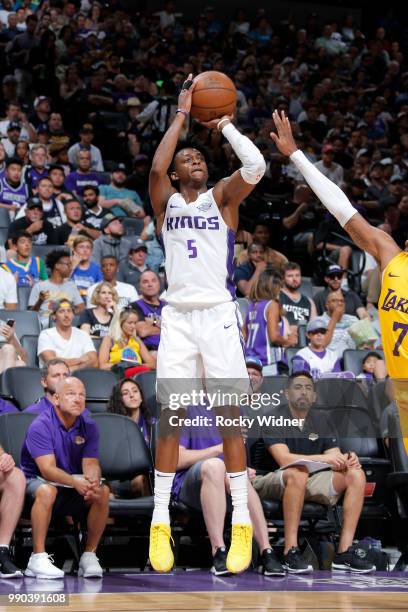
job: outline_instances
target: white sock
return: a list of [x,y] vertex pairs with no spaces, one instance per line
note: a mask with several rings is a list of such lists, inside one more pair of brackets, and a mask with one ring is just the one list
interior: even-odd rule
[[248,481],[247,470],[240,472],[228,473],[233,507],[232,518],[232,524],[240,523],[241,524],[251,524],[251,522],[248,507]]
[[8,549],[9,547],[9,545],[8,544],[4,544],[0,543],[0,548],[4,548]]
[[169,507],[171,491],[175,473],[166,473],[155,470],[154,502],[154,509],[152,519],[152,523],[161,523],[170,524]]

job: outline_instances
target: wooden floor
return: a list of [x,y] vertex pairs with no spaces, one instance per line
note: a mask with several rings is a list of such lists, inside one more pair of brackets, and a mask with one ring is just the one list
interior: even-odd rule
[[270,611],[291,612],[408,612],[408,593],[353,592],[264,592],[246,592],[228,593],[222,592],[158,593],[90,594],[71,594],[69,606],[24,607],[22,606],[1,608],[9,612],[78,612],[117,612],[122,611],[151,612],[244,612],[266,612]]

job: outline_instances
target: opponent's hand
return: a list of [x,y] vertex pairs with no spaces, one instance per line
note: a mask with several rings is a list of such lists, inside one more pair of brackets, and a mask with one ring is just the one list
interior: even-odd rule
[[281,153],[286,156],[289,156],[295,152],[297,148],[292,132],[292,129],[288,118],[283,111],[282,111],[280,116],[279,112],[275,110],[272,116],[277,130],[277,134],[271,131],[270,136]]
[[192,92],[193,94],[195,84],[193,79],[193,75],[189,73],[187,80],[183,84],[182,89],[179,95],[178,100],[178,109],[182,110],[189,113],[191,109],[192,99]]
[[218,129],[218,124],[223,120],[225,120],[222,125],[222,127],[233,121],[234,115],[232,114],[230,115],[224,115],[221,117],[213,119],[209,121],[203,122],[205,121],[200,121],[201,124],[209,129],[215,130]]

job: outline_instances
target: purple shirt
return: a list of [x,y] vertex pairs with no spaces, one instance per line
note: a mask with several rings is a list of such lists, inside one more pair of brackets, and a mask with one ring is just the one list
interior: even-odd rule
[[77,418],[73,426],[67,430],[56,414],[52,405],[42,412],[28,428],[21,454],[21,468],[28,480],[41,475],[34,459],[46,455],[54,455],[56,460],[56,466],[70,474],[79,474],[83,472],[82,463],[82,458],[98,458],[99,433],[95,422],[86,415],[82,414]]
[[97,187],[104,182],[100,174],[96,172],[82,173],[76,171],[72,171],[66,178],[65,183],[65,187],[67,191],[74,192],[78,195],[82,197],[85,186],[93,186]]
[[25,176],[26,181],[30,186],[32,190],[36,188],[38,183],[40,179],[48,176],[48,169],[44,168],[40,173],[34,166],[29,166],[26,171]]
[[[257,302],[251,302],[245,321],[247,336],[245,347],[245,355],[248,357],[255,357],[261,360],[263,366],[274,364],[281,362],[286,363],[286,359],[283,348],[271,345],[268,333],[267,322],[267,310],[272,301],[270,300],[261,300]],[[279,334],[283,336],[284,330],[284,325],[283,318],[279,320]]]
[[[183,447],[190,450],[202,450],[222,443],[222,439],[218,430],[215,424],[214,413],[205,406],[190,406],[187,410],[186,418],[192,419],[198,417],[202,417],[201,424],[188,427],[183,426],[179,443]],[[172,493],[175,498],[178,498],[183,482],[185,476],[188,468],[186,469],[177,471],[173,484]],[[220,453],[219,458],[223,459],[223,455]]]
[[50,409],[53,405],[49,399],[48,398],[44,396],[38,400],[33,404],[26,408],[25,408],[24,412],[39,414],[42,414],[46,409]]
[[[145,302],[142,298],[132,303],[132,306],[135,306],[137,311],[141,311],[143,318],[140,315],[140,321],[149,318],[151,322],[152,320],[148,315],[154,315],[160,319],[162,310],[166,303],[165,301],[159,300],[159,305],[155,305]],[[157,350],[159,345],[160,339],[160,333],[144,337],[144,343],[149,350]]]
[[14,405],[9,402],[8,402],[2,398],[0,398],[0,414],[11,413],[19,412],[19,411]]

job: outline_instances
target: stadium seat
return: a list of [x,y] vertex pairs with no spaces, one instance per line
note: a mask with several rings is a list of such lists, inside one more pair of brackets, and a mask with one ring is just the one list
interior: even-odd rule
[[326,288],[323,286],[313,285],[312,290],[312,297],[313,297],[318,293],[324,289]]
[[20,466],[21,452],[27,430],[33,421],[38,415],[30,413],[8,413],[0,416],[0,444],[6,452],[12,456],[17,466]]
[[[372,352],[372,349],[368,350],[346,349],[343,354],[343,366],[344,371],[349,371],[353,372],[356,376],[362,372],[362,362],[365,356],[370,352]],[[384,358],[383,350],[374,350],[378,353]]]
[[[276,399],[282,404],[287,402],[283,392],[286,387],[287,383],[288,377],[283,375],[272,376],[264,377],[260,393],[266,393],[270,396],[276,394],[280,397]],[[272,402],[270,406],[264,406],[263,411],[267,411],[273,407]],[[275,402],[275,407],[277,404]]]
[[28,357],[27,363],[26,365],[30,367],[38,367],[39,365],[37,353],[38,343],[38,336],[32,335],[23,335],[20,340],[22,347],[26,350]]
[[10,217],[9,211],[5,208],[0,208],[0,228],[8,228],[11,222]]
[[144,220],[142,219],[131,217],[121,217],[125,231],[125,235],[130,236],[140,236],[144,228]]
[[117,381],[117,376],[110,371],[97,369],[98,368],[86,368],[75,371],[75,376],[84,383],[86,391],[86,407],[92,412],[105,412],[107,403],[111,394],[113,388]]
[[316,381],[315,387],[317,398],[316,404],[320,407],[327,408],[358,406],[368,410],[367,399],[360,385],[356,380],[335,378],[324,378]]
[[6,227],[0,227],[0,244],[2,244],[2,245],[6,243],[8,232],[8,228]]
[[21,287],[17,287],[18,305],[18,309],[22,311],[27,310],[29,297],[31,292],[31,287],[27,287],[23,286]]
[[388,379],[379,381],[370,387],[367,402],[369,409],[375,417],[378,423],[384,410],[392,400],[391,393],[391,389],[388,385]]
[[292,372],[292,360],[299,350],[299,347],[290,347],[285,349],[285,354],[287,361],[289,369],[289,374],[293,373]]
[[144,400],[147,404],[150,411],[152,417],[158,418],[160,414],[159,407],[156,400],[156,371],[151,371],[149,372],[145,372],[135,375],[134,380],[141,386],[142,393]]
[[32,254],[33,256],[37,256],[41,258],[45,261],[47,254],[55,250],[67,250],[67,247],[64,245],[53,245],[48,244],[44,245],[33,245],[32,250]]
[[302,276],[302,284],[301,282],[300,292],[310,298],[312,298],[313,294],[313,290],[312,279],[309,277]]
[[250,304],[247,298],[237,298],[237,300],[239,308],[243,321],[244,323],[249,309],[249,304]]
[[37,312],[25,310],[14,310],[0,309],[0,319],[4,321],[8,319],[15,319],[15,333],[20,340],[23,335],[34,335],[38,336],[41,331],[41,326],[39,317]]
[[401,556],[394,569],[397,570],[406,570],[408,566],[408,494],[408,455],[405,448],[400,426],[399,418],[397,414],[390,414],[388,420],[389,442],[389,448],[392,466],[392,470],[388,476],[387,483],[389,489],[393,490],[397,500],[398,518],[395,522],[396,539],[401,552]]
[[14,399],[22,410],[35,402],[40,397],[44,396],[44,389],[40,382],[40,369],[33,367],[15,367],[4,370],[2,377],[2,390],[3,394]]

